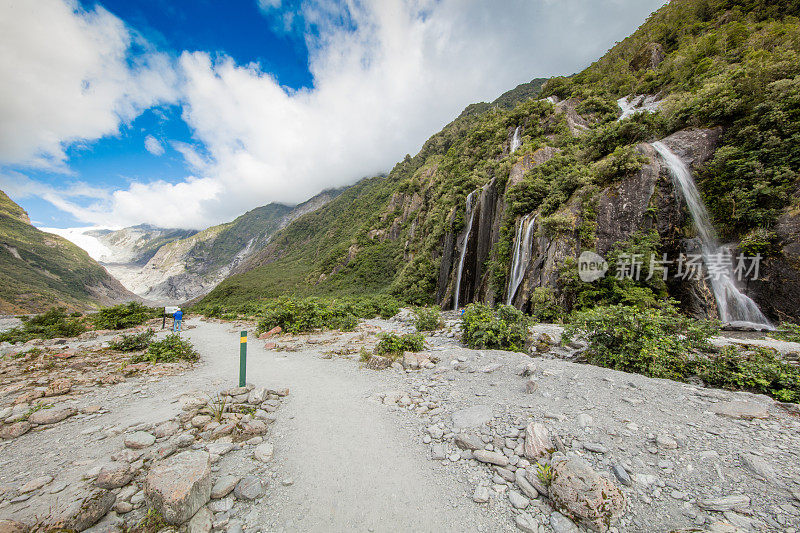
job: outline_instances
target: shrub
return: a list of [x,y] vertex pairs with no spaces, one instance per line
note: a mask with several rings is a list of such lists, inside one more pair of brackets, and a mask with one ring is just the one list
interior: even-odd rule
[[553,289],[546,287],[536,287],[532,292],[530,298],[530,313],[533,320],[540,322],[555,322],[562,316],[563,311],[557,303]]
[[774,338],[791,342],[800,342],[800,325],[787,322],[782,323],[778,329],[770,334]]
[[442,325],[440,308],[436,307],[420,307],[415,309],[416,317],[414,323],[415,326],[418,331],[433,331],[439,329]]
[[9,330],[0,334],[0,342],[24,342],[36,338],[46,339],[78,336],[86,330],[82,317],[67,315],[64,308],[52,308],[46,312],[32,317],[20,317],[23,321],[22,327]]
[[194,349],[190,341],[183,339],[178,334],[171,334],[166,336],[163,340],[152,342],[145,353],[133,358],[133,363],[147,361],[152,363],[161,362],[175,362],[180,360],[195,361],[199,359],[199,355]]
[[387,318],[395,315],[399,309],[399,303],[391,297],[345,298],[341,299],[281,297],[264,303],[254,312],[262,317],[259,324],[257,333],[265,332],[279,325],[287,333],[299,333],[321,328],[329,328],[347,331],[354,329],[357,325],[359,318],[373,318],[377,316]]
[[695,373],[709,385],[735,390],[740,389],[767,394],[781,401],[788,402],[800,402],[800,368],[784,361],[772,350],[762,348],[751,352],[740,353],[734,346],[727,346],[717,356],[696,361]]
[[738,247],[740,252],[746,256],[755,256],[758,254],[763,257],[768,257],[777,253],[781,250],[778,241],[778,237],[776,233],[763,228],[755,228],[746,234],[742,239]]
[[424,349],[424,339],[423,335],[417,333],[413,334],[405,334],[401,336],[391,333],[381,335],[381,339],[374,350],[374,354],[395,357],[401,355],[404,351],[414,352],[418,352]]
[[149,347],[155,334],[153,330],[149,329],[145,331],[137,334],[123,334],[121,340],[111,343],[110,347],[115,350],[126,352],[145,350]]
[[708,339],[718,329],[708,322],[691,319],[680,314],[673,308],[643,308],[621,305],[611,305],[573,313],[572,319],[565,329],[563,340],[568,343],[577,333],[585,336],[589,344],[585,353],[590,363],[622,371],[638,373],[653,377],[683,380],[691,370],[691,357],[693,350],[709,348]]
[[515,351],[523,351],[528,335],[528,320],[523,313],[511,306],[503,305],[494,308],[481,304],[470,304],[464,312],[462,317],[463,341],[472,349],[503,349]]
[[90,318],[95,326],[100,329],[109,329],[116,330],[134,327],[160,315],[157,309],[148,307],[138,302],[127,303],[101,309]]

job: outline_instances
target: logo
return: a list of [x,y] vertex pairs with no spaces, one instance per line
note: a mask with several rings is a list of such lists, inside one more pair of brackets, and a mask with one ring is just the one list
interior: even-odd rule
[[591,251],[583,251],[578,259],[578,273],[581,280],[588,283],[598,280],[604,276],[608,269],[608,263],[603,257]]

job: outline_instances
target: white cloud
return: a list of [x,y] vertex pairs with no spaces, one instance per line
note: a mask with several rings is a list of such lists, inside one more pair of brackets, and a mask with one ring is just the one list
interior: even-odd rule
[[158,139],[151,135],[147,135],[144,141],[144,145],[147,151],[154,155],[158,156],[163,155],[165,151]]
[[[169,143],[183,155],[195,175],[180,183],[135,183],[126,190],[117,191],[88,208],[72,205],[70,212],[92,224],[147,222],[164,226],[201,227],[231,219],[248,209],[273,201],[300,202],[325,188],[349,184],[359,178],[387,170],[407,153],[415,153],[427,137],[451,120],[469,103],[494,99],[498,94],[534,77],[568,73],[581,69],[630,32],[666,0],[513,0],[502,4],[477,0],[378,0],[340,3],[324,0],[305,3],[292,24],[305,24],[314,88],[290,92],[256,65],[237,65],[232,59],[191,51],[183,52],[178,63],[184,117],[203,149],[183,143]],[[108,97],[86,107],[97,120],[78,120],[82,113],[63,113],[70,102],[86,100],[80,91],[70,91],[39,115],[28,108],[25,115],[35,118],[34,136],[25,143],[61,162],[64,139],[93,138],[115,132],[118,123],[148,104],[170,96],[170,83],[158,82],[154,91],[142,80],[168,78],[157,65],[160,55],[135,73],[118,66],[127,48],[125,27],[100,7],[88,13],[54,9],[54,0],[45,6],[59,14],[59,21],[74,30],[68,41],[98,42],[112,51],[101,54],[86,53],[88,67],[78,64],[62,73],[54,62],[55,79],[65,78],[67,88],[85,77],[71,72],[91,71]],[[58,91],[44,86],[39,103]],[[257,0],[265,11],[276,2]],[[18,31],[14,40],[35,41]],[[45,69],[31,84],[47,78]],[[128,84],[139,90],[119,92]],[[1,126],[0,136],[14,128]],[[23,70],[29,59],[15,63]],[[26,153],[18,147],[13,154]],[[60,120],[48,118],[54,112]]]
[[72,143],[94,140],[117,132],[120,122],[130,120],[152,105],[176,98],[176,73],[168,56],[151,51],[131,57],[130,48],[133,43],[146,47],[120,20],[98,5],[87,11],[80,8],[75,0],[46,0],[28,1],[0,0],[0,117],[0,163],[43,167],[66,171],[64,148]]

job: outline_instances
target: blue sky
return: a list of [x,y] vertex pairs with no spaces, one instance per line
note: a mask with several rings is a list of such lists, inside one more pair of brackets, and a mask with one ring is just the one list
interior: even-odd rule
[[296,204],[325,188],[344,185],[391,168],[405,153],[415,153],[425,140],[472,102],[492,99],[504,91],[533,77],[572,73],[584,67],[632,31],[665,0],[512,0],[492,3],[473,0],[377,0],[343,4],[328,0],[126,1],[38,0],[34,3],[0,0],[0,115],[0,187],[27,210],[35,224],[48,227],[102,226],[117,227],[145,222],[165,226],[201,228],[228,220],[251,208],[274,201]]

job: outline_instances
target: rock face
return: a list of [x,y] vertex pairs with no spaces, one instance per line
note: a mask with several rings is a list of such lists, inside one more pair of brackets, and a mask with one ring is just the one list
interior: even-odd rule
[[624,501],[622,493],[612,482],[596,473],[585,460],[576,457],[556,459],[552,465],[553,479],[549,489],[549,495],[554,505],[560,512],[586,527],[599,532],[607,531],[613,521],[621,515],[624,509]]
[[145,496],[148,504],[160,512],[166,522],[177,525],[186,522],[203,506],[209,501],[211,490],[211,471],[208,453],[200,451],[186,451],[170,457],[152,468],[147,475],[144,486]]

